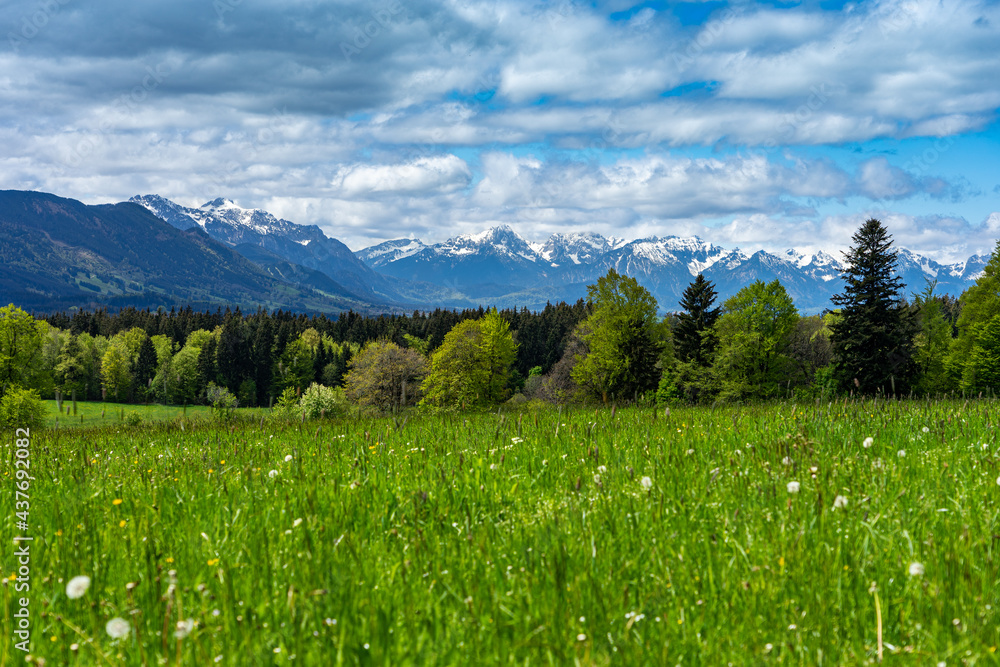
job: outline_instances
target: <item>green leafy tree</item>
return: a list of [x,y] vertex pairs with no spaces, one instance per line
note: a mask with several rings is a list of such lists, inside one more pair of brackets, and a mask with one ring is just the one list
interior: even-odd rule
[[898,254],[891,249],[892,239],[879,219],[868,219],[852,238],[854,245],[845,253],[846,267],[842,274],[845,284],[844,291],[832,297],[833,304],[840,306],[840,319],[833,327],[831,339],[836,360],[836,376],[843,389],[854,389],[864,394],[879,392],[891,393],[907,391],[912,372],[912,342],[914,325],[901,297],[904,286],[901,278],[895,274]]
[[4,394],[13,387],[21,386],[26,387],[31,384],[34,368],[42,348],[42,336],[34,318],[26,312],[12,304],[0,309],[0,395]]
[[1000,241],[998,241],[993,252],[980,277],[960,296],[960,313],[956,321],[957,337],[952,341],[946,365],[950,386],[959,386],[964,390],[971,390],[983,385],[977,376],[978,366],[970,363],[973,350],[988,324],[995,316],[1000,315]]
[[300,393],[308,387],[313,381],[314,376],[313,357],[312,351],[307,342],[300,337],[287,345],[277,366],[275,379],[281,389],[292,388]]
[[571,376],[577,384],[607,402],[609,397],[628,398],[655,388],[659,379],[658,361],[663,348],[664,335],[657,320],[655,298],[633,278],[621,275],[612,269],[594,285],[588,286],[588,298],[594,311],[579,327],[580,336],[586,345],[587,352],[572,369]]
[[346,395],[359,405],[370,406],[385,410],[416,403],[419,396],[420,384],[427,373],[428,365],[426,357],[411,348],[402,348],[390,341],[378,341],[367,344],[350,362],[350,369],[344,379]]
[[69,395],[78,393],[82,398],[85,394],[88,376],[88,370],[85,358],[85,352],[78,337],[70,335],[66,343],[60,352],[55,369],[55,379],[57,387],[63,392]]
[[724,313],[716,324],[718,346],[715,363],[715,371],[720,377],[723,397],[738,399],[775,397],[784,389],[788,380],[789,360],[786,354],[789,339],[799,318],[792,300],[778,280],[768,283],[757,281],[743,288],[723,304]]
[[946,362],[952,339],[951,333],[952,327],[945,318],[941,303],[933,294],[937,281],[927,281],[926,289],[915,297],[915,305],[918,330],[914,338],[914,361],[916,369],[915,389],[921,393],[934,394],[950,390],[950,383]]
[[15,386],[10,388],[0,399],[0,426],[7,430],[17,428],[34,428],[42,425],[45,413],[44,405],[37,390],[24,388]]
[[434,405],[450,405],[481,406],[499,403],[507,397],[508,391],[506,385],[511,367],[516,358],[517,346],[510,333],[509,326],[495,310],[491,310],[481,319],[463,321],[453,327],[444,338],[442,345],[432,354],[430,371],[422,386],[425,395],[423,402]]
[[716,342],[714,331],[714,325],[720,315],[720,308],[711,308],[717,297],[713,282],[706,280],[700,272],[684,291],[680,303],[683,312],[677,314],[677,322],[673,332],[674,352],[678,361],[704,367],[713,361]]
[[101,374],[103,386],[108,398],[117,402],[125,401],[131,392],[133,379],[132,372],[132,363],[128,348],[124,337],[119,335],[113,338],[107,348],[102,358],[101,367]]
[[962,388],[967,390],[994,393],[1000,390],[1000,315],[994,315],[985,325],[980,327],[977,337],[965,366],[965,372],[962,382]]

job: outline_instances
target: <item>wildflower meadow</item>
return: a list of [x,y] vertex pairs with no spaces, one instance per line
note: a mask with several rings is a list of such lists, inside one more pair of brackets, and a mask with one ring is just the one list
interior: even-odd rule
[[[283,424],[256,412],[222,423],[201,417],[42,428],[31,435],[30,663],[54,665],[473,665],[712,665],[999,664],[1000,450],[996,427],[1000,404],[992,401],[842,401],[717,407],[539,410],[482,413],[416,412],[376,418],[360,414]],[[5,630],[15,626],[17,566],[9,540],[1,573]],[[0,665],[21,664],[26,659],[8,630],[0,640]],[[5,534],[16,535],[13,491],[0,495]],[[9,443],[3,483],[14,486],[13,445]]]

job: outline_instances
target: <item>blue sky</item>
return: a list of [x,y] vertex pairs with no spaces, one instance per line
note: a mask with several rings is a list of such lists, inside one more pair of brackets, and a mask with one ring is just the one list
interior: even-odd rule
[[355,249],[390,238],[417,237],[429,242],[506,223],[530,240],[581,229],[624,238],[695,234],[729,248],[843,250],[861,221],[872,215],[882,218],[899,244],[944,262],[991,250],[1000,232],[1000,2],[896,2],[571,2],[378,0],[356,1],[183,0],[152,4],[111,0],[6,2],[0,10],[0,188],[43,190],[97,204],[154,192],[189,206],[224,196],[301,223],[317,224]]

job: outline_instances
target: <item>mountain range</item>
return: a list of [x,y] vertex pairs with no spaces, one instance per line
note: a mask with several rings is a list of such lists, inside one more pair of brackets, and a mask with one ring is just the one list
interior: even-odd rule
[[[0,287],[7,300],[39,311],[93,305],[256,305],[335,313],[350,308],[367,312],[391,312],[438,307],[456,308],[486,306],[542,308],[546,303],[586,297],[586,288],[611,268],[634,277],[654,294],[662,311],[675,310],[685,287],[700,272],[715,283],[721,302],[751,281],[780,279],[802,313],[817,313],[830,306],[830,297],[842,289],[841,261],[825,252],[744,253],[737,248],[724,248],[696,237],[660,236],[629,241],[586,232],[555,234],[540,242],[530,242],[506,225],[428,245],[417,239],[393,239],[355,252],[314,225],[299,225],[260,209],[243,208],[221,197],[191,209],[157,195],[142,195],[118,204],[91,206],[45,193],[0,191]],[[960,294],[981,272],[989,257],[977,254],[960,263],[944,265],[899,247],[898,271],[907,286],[907,293],[923,291],[926,279],[936,280],[938,293]]]

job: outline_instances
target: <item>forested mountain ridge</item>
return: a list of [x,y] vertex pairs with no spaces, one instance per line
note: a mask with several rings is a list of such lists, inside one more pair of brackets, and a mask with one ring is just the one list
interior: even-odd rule
[[192,304],[203,307],[235,305],[310,309],[332,313],[367,305],[345,292],[330,294],[296,286],[284,279],[277,279],[235,251],[211,239],[202,229],[176,229],[137,204],[125,203],[92,206],[46,193],[0,190],[0,292],[5,303],[12,302],[29,309],[48,311],[73,307],[91,307],[100,305],[154,307]]

